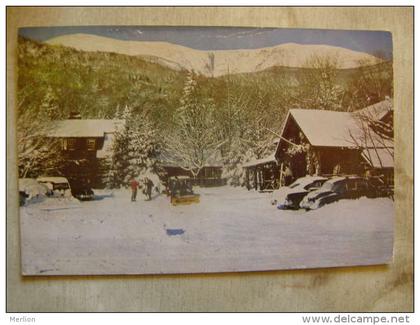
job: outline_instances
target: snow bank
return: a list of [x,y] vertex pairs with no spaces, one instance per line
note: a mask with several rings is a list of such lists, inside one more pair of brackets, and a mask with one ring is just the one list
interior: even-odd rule
[[27,204],[38,203],[44,200],[48,190],[47,186],[44,185],[39,183],[34,179],[26,178],[22,178],[20,179],[19,180],[19,190],[20,192],[24,192],[26,196],[25,202],[23,203]]
[[144,201],[140,194],[137,202],[130,202],[130,189],[116,190],[95,201],[77,203],[61,201],[62,209],[47,208],[55,205],[50,201],[21,208],[22,252],[22,269],[24,274],[119,274],[221,272],[282,269],[381,264],[391,262],[393,252],[393,230],[394,208],[393,201],[386,198],[373,199],[343,200],[313,211],[281,211],[270,205],[270,194],[225,186],[213,188],[198,188],[201,203],[182,206],[171,206],[168,196],[156,194],[151,201]]

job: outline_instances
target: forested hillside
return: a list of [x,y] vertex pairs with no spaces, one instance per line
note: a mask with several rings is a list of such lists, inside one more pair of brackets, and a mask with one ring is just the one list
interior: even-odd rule
[[[145,58],[120,54],[99,52],[84,52],[60,46],[43,44],[20,37],[18,52],[18,140],[30,149],[31,145],[29,139],[40,133],[43,127],[49,120],[67,118],[72,111],[79,111],[83,119],[94,118],[113,118],[121,116],[123,109],[130,108],[130,116],[146,116],[155,131],[157,146],[163,150],[179,150],[174,143],[174,138],[182,142],[190,137],[200,139],[191,126],[203,127],[204,122],[208,124],[207,137],[212,137],[200,148],[202,159],[199,164],[205,164],[207,153],[215,148],[220,151],[228,174],[241,163],[252,158],[260,158],[270,152],[270,145],[276,136],[270,129],[278,133],[289,108],[295,107],[352,111],[382,100],[387,96],[392,96],[392,64],[387,62],[372,66],[362,66],[356,69],[337,69],[337,62],[332,58],[315,57],[307,63],[307,68],[276,67],[254,73],[232,74],[215,78],[207,77],[188,71],[176,71],[152,62]],[[29,150],[20,151],[20,169],[25,163]]]

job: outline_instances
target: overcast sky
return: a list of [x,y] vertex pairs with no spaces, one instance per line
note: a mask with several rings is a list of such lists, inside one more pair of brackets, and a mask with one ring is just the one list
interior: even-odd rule
[[82,26],[78,27],[41,27],[21,28],[18,34],[36,40],[41,41],[65,34],[84,33],[110,37],[123,40],[152,41],[163,41],[177,44],[200,50],[252,49],[273,46],[285,43],[314,44],[323,44],[337,46],[368,53],[373,54],[379,51],[385,54],[388,58],[392,58],[392,38],[391,33],[378,31],[353,31],[335,30],[301,29],[255,28],[211,27],[153,27],[131,26]]

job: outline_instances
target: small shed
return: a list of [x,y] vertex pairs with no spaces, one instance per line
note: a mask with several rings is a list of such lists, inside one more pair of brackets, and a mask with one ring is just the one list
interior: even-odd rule
[[183,166],[183,163],[170,155],[166,152],[162,152],[160,157],[158,158],[159,166],[162,171],[162,176],[161,177],[164,182],[170,177],[176,176],[178,177],[183,176],[187,176],[192,178],[192,184],[198,186],[206,187],[219,186],[226,185],[226,180],[222,176],[223,165],[217,155],[208,160],[207,164],[204,165],[200,170],[197,176],[194,178],[192,173],[187,167]]
[[268,156],[261,159],[252,160],[242,165],[245,170],[245,184],[248,190],[252,188],[256,190],[263,191],[270,191],[274,190],[278,188],[280,183],[280,170],[275,157],[274,154]]

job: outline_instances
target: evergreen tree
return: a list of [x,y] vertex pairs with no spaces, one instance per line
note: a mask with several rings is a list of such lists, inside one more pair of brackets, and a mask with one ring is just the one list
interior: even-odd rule
[[124,121],[122,128],[115,133],[111,166],[108,181],[108,187],[114,187],[127,186],[131,179],[140,177],[144,174],[155,172],[156,166],[156,159],[158,148],[157,133],[155,128],[148,117],[148,114],[144,112],[140,114],[134,114],[131,108],[126,106],[124,110],[117,115]]

